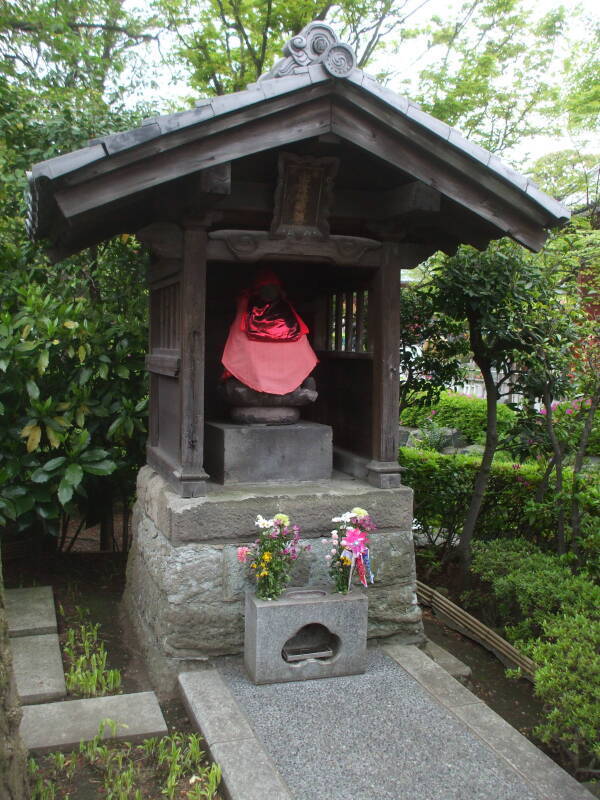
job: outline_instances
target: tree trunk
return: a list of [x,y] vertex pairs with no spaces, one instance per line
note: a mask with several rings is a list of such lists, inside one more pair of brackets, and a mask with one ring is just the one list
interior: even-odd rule
[[485,446],[480,467],[477,473],[469,506],[456,551],[459,561],[458,589],[463,586],[471,561],[471,544],[485,493],[498,440],[497,427],[497,392],[490,365],[487,361],[474,359],[481,371],[485,386],[486,394],[487,425]]
[[576,453],[573,469],[573,474],[570,521],[573,546],[575,552],[579,551],[577,539],[580,533],[581,517],[580,505],[577,497],[577,493],[579,482],[579,476],[582,468],[585,455],[596,412],[600,403],[600,388],[591,399],[591,404],[584,424],[581,438]]
[[112,497],[109,494],[106,498],[106,505],[102,512],[100,523],[100,549],[102,552],[114,550],[114,523]]
[[4,600],[4,590],[1,563],[0,565],[0,797],[4,800],[25,800],[30,797],[27,775],[27,754],[19,735],[19,728],[21,713],[17,697],[8,638],[8,630]]
[[564,500],[562,496],[563,488],[563,450],[557,437],[554,427],[552,401],[548,388],[545,387],[543,397],[544,406],[546,410],[546,424],[553,451],[556,473],[556,494],[558,498],[559,506],[557,521],[557,551],[560,556],[566,552],[565,526],[565,511]]

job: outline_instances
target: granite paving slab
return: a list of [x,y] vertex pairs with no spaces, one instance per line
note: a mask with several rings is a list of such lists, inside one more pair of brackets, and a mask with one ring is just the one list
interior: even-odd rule
[[52,587],[48,586],[11,589],[5,590],[5,600],[8,623],[9,637],[27,636],[37,634],[57,633],[57,624]]
[[[528,781],[449,709],[442,704],[399,664],[379,649],[371,648],[368,654],[368,669],[364,675],[281,684],[255,686],[247,677],[240,656],[218,659],[217,665],[225,683],[246,713],[257,737],[267,751],[296,800],[471,800],[563,800],[560,794],[549,795]],[[451,700],[463,708],[485,705],[454,680],[447,676],[459,688]],[[427,656],[421,654],[424,660],[442,672]]]
[[31,752],[40,753],[62,749],[71,749],[83,741],[89,741],[97,734],[101,721],[108,719],[118,724],[115,737],[106,726],[103,737],[131,741],[137,741],[156,736],[164,736],[167,732],[166,723],[154,692],[138,693],[24,706],[20,732],[25,744]]
[[426,655],[458,681],[467,685],[472,673],[471,668],[465,664],[452,654],[429,639],[425,644],[424,651]]
[[203,736],[212,757],[221,767],[223,784],[229,800],[292,800],[292,796],[266,750],[255,735],[246,716],[226,685],[217,669],[212,668],[182,673],[178,676],[179,688],[190,719]]
[[61,653],[57,633],[39,635],[23,636],[12,639],[10,645],[12,653],[15,678],[20,701],[22,705],[41,703],[63,698],[66,694],[66,690]]

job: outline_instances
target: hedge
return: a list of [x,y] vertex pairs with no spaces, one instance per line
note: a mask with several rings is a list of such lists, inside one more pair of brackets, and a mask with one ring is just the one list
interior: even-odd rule
[[[411,406],[401,411],[400,420],[402,424],[414,427],[421,427],[426,420],[430,418],[434,411],[433,418],[438,425],[456,428],[462,433],[469,443],[481,442],[485,435],[487,423],[486,400],[452,392],[443,392],[438,402],[431,406],[423,407]],[[500,436],[507,434],[514,425],[516,417],[515,412],[506,405],[498,404],[497,415],[498,432]]]
[[572,768],[588,765],[600,756],[600,589],[586,574],[574,574],[563,557],[542,551],[523,539],[475,543],[472,570],[491,585],[497,613],[502,621],[506,636],[531,657],[538,666],[535,673],[535,693],[544,702],[546,718],[533,732],[543,741],[559,751]]
[[[404,467],[402,481],[414,489],[414,517],[429,530],[441,527],[452,533],[460,529],[469,504],[476,473],[480,463],[480,457],[463,455],[447,456],[438,453],[410,448],[399,448],[399,464]],[[556,514],[551,502],[532,508],[532,497],[542,478],[542,470],[535,464],[516,465],[505,461],[495,461],[492,466],[489,482],[474,536],[480,539],[520,536],[525,524],[536,539],[554,537]]]

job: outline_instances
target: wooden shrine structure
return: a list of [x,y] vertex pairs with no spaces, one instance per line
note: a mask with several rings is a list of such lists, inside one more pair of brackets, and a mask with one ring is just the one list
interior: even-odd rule
[[493,239],[507,235],[534,251],[542,247],[547,229],[567,219],[568,211],[490,153],[464,139],[459,132],[422,111],[415,103],[383,87],[355,66],[355,55],[327,25],[316,21],[287,43],[282,60],[245,91],[200,100],[192,110],[146,120],[140,128],[99,138],[78,151],[38,164],[31,169],[30,236],[49,239],[50,252],[56,260],[121,233],[133,233],[150,249],[150,349],[147,361],[151,394],[148,463],[183,497],[203,495],[207,478],[203,431],[205,419],[223,419],[225,412],[217,390],[221,357],[236,298],[259,266],[270,265],[283,280],[289,297],[309,326],[311,342],[320,360],[315,374],[320,398],[303,416],[332,428],[335,466],[379,487],[397,487],[399,288],[400,269],[413,268],[439,249],[451,255],[462,242],[483,249]]

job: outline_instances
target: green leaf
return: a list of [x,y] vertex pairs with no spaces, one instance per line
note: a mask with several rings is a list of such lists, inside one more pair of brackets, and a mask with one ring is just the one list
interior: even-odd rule
[[63,479],[59,484],[58,493],[58,498],[60,502],[63,506],[67,504],[71,499],[73,495],[73,486],[67,482]]
[[93,448],[86,451],[81,454],[80,459],[82,462],[86,462],[97,461],[105,459],[108,455],[108,451],[104,449],[98,448]]
[[33,341],[25,341],[15,344],[15,351],[20,352],[29,352],[37,347],[37,342]]
[[50,460],[44,464],[42,468],[46,471],[50,472],[54,470],[63,465],[66,460],[65,456],[61,456]]
[[65,481],[74,487],[78,486],[81,481],[83,477],[83,471],[82,467],[78,464],[70,464],[67,468],[63,480]]
[[35,501],[34,497],[30,493],[14,500],[15,509],[16,509],[17,516],[21,516],[29,511],[33,508]]
[[46,370],[48,366],[49,360],[49,353],[47,349],[44,349],[40,354],[38,358],[37,364],[38,374],[43,375]]
[[91,376],[93,371],[90,367],[86,367],[81,369],[79,376],[79,385],[81,386],[85,385]]
[[107,439],[111,439],[116,432],[117,432],[120,427],[122,423],[121,417],[117,417],[109,427],[107,433]]
[[36,507],[36,513],[44,519],[54,519],[58,517],[59,513],[58,509],[55,504],[50,506],[38,505]]
[[130,374],[129,369],[122,365],[119,365],[116,370],[118,376],[124,379],[128,379]]
[[5,372],[7,368],[10,361],[10,359],[5,358],[1,358],[0,361],[0,371]]
[[45,470],[45,468],[38,468],[33,472],[31,476],[31,480],[36,483],[44,483],[50,480],[51,476],[50,473]]
[[84,471],[90,474],[97,475],[110,475],[116,468],[116,464],[111,460],[104,460],[95,463],[83,464]]
[[38,399],[40,394],[39,388],[36,383],[33,379],[26,380],[26,389],[28,394],[31,399]]

